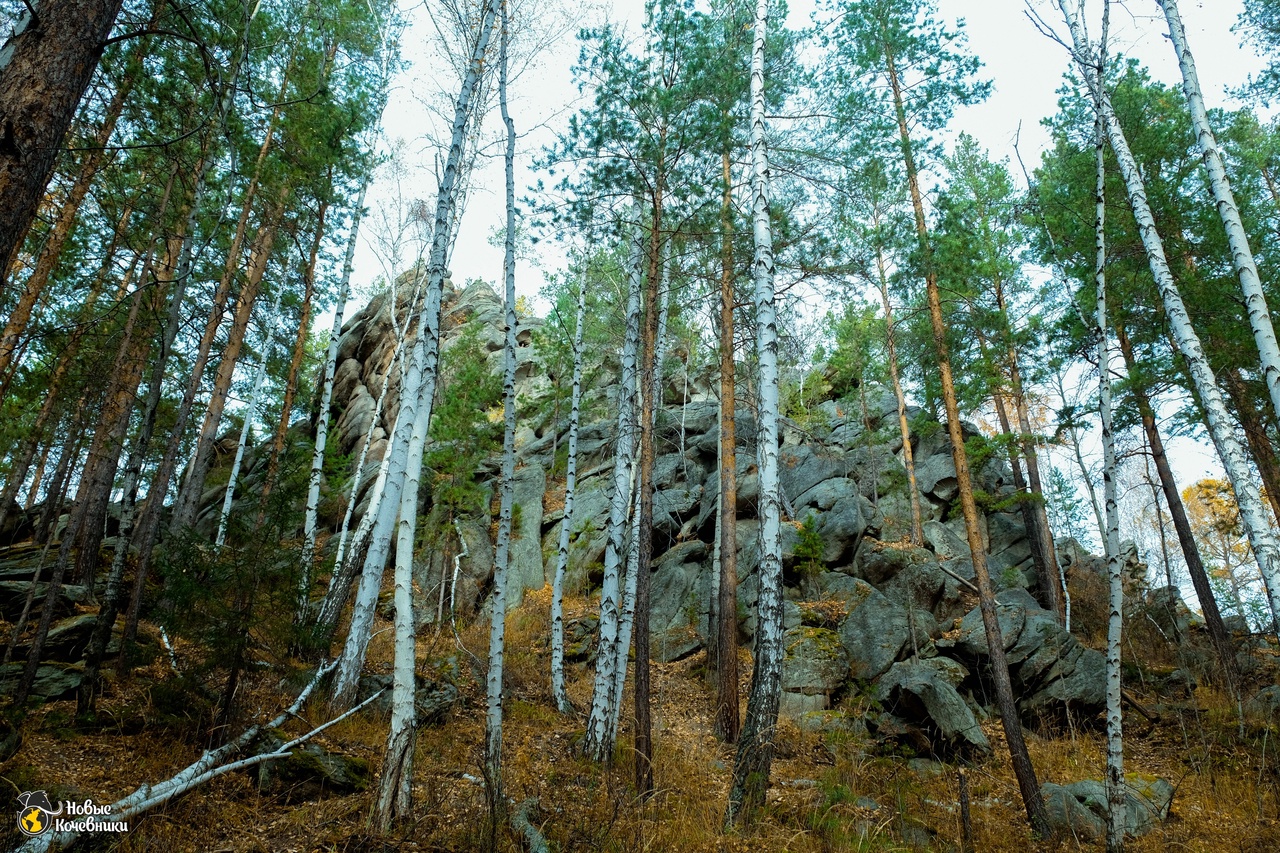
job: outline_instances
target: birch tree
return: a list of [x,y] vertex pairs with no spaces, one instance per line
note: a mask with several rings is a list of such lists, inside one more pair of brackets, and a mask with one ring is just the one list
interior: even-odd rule
[[773,757],[773,744],[781,692],[783,636],[780,484],[778,477],[778,336],[773,274],[773,242],[769,211],[769,158],[766,138],[764,78],[768,0],[756,0],[750,72],[750,133],[753,233],[755,249],[753,268],[756,307],[759,408],[757,451],[760,491],[760,582],[753,676],[746,717],[735,758],[726,822],[729,826],[747,819],[764,803]]
[[[373,613],[397,517],[409,526],[408,559],[412,559],[412,530],[416,520],[418,472],[408,472],[408,464],[415,459],[420,463],[436,387],[439,352],[440,315],[451,227],[450,215],[465,143],[465,130],[471,115],[472,101],[482,72],[497,13],[497,0],[490,0],[484,5],[470,62],[455,105],[449,154],[438,187],[429,259],[427,288],[410,368],[402,383],[399,421],[388,450],[391,455],[384,496],[373,525],[353,615],[333,689],[333,701],[342,706],[351,705],[371,632]],[[403,772],[412,755],[413,672],[403,684],[398,667],[393,696],[393,709],[398,702],[405,709],[389,737],[389,755],[383,771],[401,774],[396,787],[407,795],[411,775]],[[411,421],[406,418],[409,401],[418,407]],[[411,609],[411,596],[405,588],[405,609]],[[397,606],[397,635],[403,609]],[[411,613],[409,617],[408,640],[412,643]],[[413,487],[412,495],[405,495],[407,485]],[[406,579],[412,567],[405,566]]]
[[636,439],[636,407],[634,394],[637,374],[637,353],[639,342],[642,249],[637,235],[632,235],[628,272],[628,293],[617,399],[617,436],[601,594],[598,649],[592,700],[582,747],[588,757],[601,762],[610,759],[616,738],[616,707],[622,698],[616,693],[616,667],[626,668],[627,649],[619,648],[620,606],[621,602],[620,569],[623,558],[631,497]]
[[1082,22],[1065,0],[1058,0],[1058,5],[1070,30],[1072,58],[1081,69],[1087,85],[1101,107],[1109,142],[1124,180],[1130,205],[1139,229],[1151,272],[1161,296],[1173,338],[1184,359],[1205,413],[1211,438],[1236,494],[1243,522],[1263,577],[1273,620],[1280,620],[1280,548],[1264,507],[1259,489],[1249,468],[1245,451],[1236,435],[1219,386],[1170,269],[1147,196],[1144,181],[1107,93],[1089,72],[1094,62]]
[[1210,179],[1210,188],[1230,246],[1232,263],[1239,279],[1252,332],[1259,352],[1263,374],[1275,414],[1280,417],[1280,351],[1257,266],[1226,169],[1222,153],[1210,123],[1194,60],[1176,0],[1155,0],[1163,9],[1169,28],[1169,34],[1178,59],[1185,93],[1202,158]]
[[493,849],[499,813],[503,805],[502,771],[503,679],[505,640],[506,602],[505,598],[513,520],[515,449],[515,387],[517,328],[515,284],[515,250],[516,228],[514,162],[516,141],[515,126],[508,109],[508,51],[510,38],[508,0],[499,0],[501,6],[498,80],[500,113],[506,136],[505,163],[504,299],[505,319],[503,358],[503,405],[504,433],[499,490],[500,505],[494,569],[494,592],[491,600],[489,662],[486,683],[485,773],[490,825],[490,849]]
[[[1096,116],[1094,129],[1096,170],[1095,209],[1096,256],[1095,267],[1095,321],[1094,332],[1097,348],[1099,383],[1099,410],[1104,458],[1103,471],[1106,526],[1104,545],[1108,570],[1109,592],[1108,634],[1106,656],[1106,786],[1108,806],[1106,845],[1108,853],[1119,853],[1123,850],[1126,819],[1126,794],[1123,770],[1123,742],[1121,698],[1121,638],[1123,627],[1123,564],[1120,548],[1116,444],[1114,436],[1110,366],[1110,346],[1107,328],[1107,286],[1105,130],[1100,97],[1095,97]],[[1102,27],[1098,51],[1098,64],[1094,70],[1097,94],[1104,90],[1110,9],[1110,0],[1104,0]]]
[[565,689],[563,603],[564,582],[568,561],[577,473],[577,450],[583,371],[583,340],[586,315],[586,294],[589,266],[584,256],[579,276],[576,303],[574,335],[572,347],[573,358],[570,415],[568,429],[564,513],[558,540],[556,569],[554,574],[551,609],[551,676],[553,700],[561,713],[569,713],[572,709]]

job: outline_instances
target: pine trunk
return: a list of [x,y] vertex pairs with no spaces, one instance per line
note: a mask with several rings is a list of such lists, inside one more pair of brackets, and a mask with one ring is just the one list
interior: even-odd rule
[[906,402],[900,378],[897,351],[895,322],[889,293],[887,270],[883,251],[878,248],[876,254],[879,290],[885,315],[887,352],[890,377],[896,400],[899,427],[903,448],[903,460],[906,473],[912,516],[912,543],[921,548],[924,544],[921,499],[917,483],[911,435],[906,410]]
[[278,478],[280,457],[284,451],[308,336],[315,289],[315,280],[320,248],[323,240],[326,216],[329,203],[323,200],[319,207],[315,234],[303,275],[304,289],[298,328],[295,338],[289,370],[286,380],[281,413],[273,439],[261,499],[260,517],[265,513],[268,500]]
[[1191,527],[1164,445],[1156,419],[1155,411],[1142,382],[1132,380],[1139,375],[1133,346],[1123,326],[1116,324],[1116,336],[1130,379],[1128,386],[1136,405],[1174,528],[1209,634],[1230,689],[1237,692],[1239,679],[1235,657],[1235,650],[1225,626]]
[[121,7],[121,0],[42,0],[37,11],[29,6],[0,48],[0,197],[6,201],[0,207],[0,278],[6,277],[36,214],[77,107],[96,70],[105,43]]
[[1011,761],[1031,828],[1037,835],[1048,838],[1050,830],[1047,813],[1022,732],[997,615],[994,590],[990,579],[981,532],[982,521],[975,501],[957,400],[954,388],[946,330],[937,278],[931,262],[928,231],[901,88],[891,52],[886,51],[886,62],[919,244],[924,257],[927,298],[946,416],[962,511],[979,593],[980,604],[997,701]]

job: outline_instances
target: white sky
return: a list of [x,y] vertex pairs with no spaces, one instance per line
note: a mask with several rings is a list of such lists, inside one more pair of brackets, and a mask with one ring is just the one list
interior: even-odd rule
[[[1034,168],[1049,138],[1039,122],[1056,111],[1056,92],[1068,63],[1064,50],[1038,33],[1024,13],[1024,0],[937,0],[944,19],[965,18],[972,51],[985,62],[984,74],[994,81],[994,92],[986,103],[959,111],[953,129],[970,133],[997,156],[1012,156],[1012,140],[1021,124],[1021,149],[1029,167]],[[521,135],[517,169],[517,197],[524,196],[535,178],[529,168],[530,157],[553,139],[553,129],[564,126],[578,96],[569,70],[578,50],[576,27],[606,19],[624,22],[637,33],[643,9],[643,0],[608,0],[600,5],[574,3],[566,34],[538,57],[533,67],[513,85],[512,114]],[[1224,89],[1242,83],[1261,63],[1230,31],[1240,11],[1240,0],[1182,0],[1182,13],[1210,107],[1225,104]],[[405,36],[405,57],[413,66],[399,80],[383,125],[389,138],[404,140],[429,165],[435,153],[420,141],[430,119],[414,92],[429,93],[442,85],[430,63],[432,28],[421,6],[409,13],[414,23]],[[489,235],[503,223],[501,157],[492,157],[483,162],[461,228],[452,268],[459,283],[476,276],[495,283],[501,276],[501,250],[488,245]],[[1112,11],[1112,50],[1139,57],[1156,78],[1175,85],[1180,79],[1160,9],[1153,0],[1117,0]],[[366,286],[383,271],[365,236],[356,259],[356,286]],[[543,283],[543,273],[525,261],[517,270],[518,292],[535,295]],[[429,170],[418,173],[407,194],[429,198],[434,195],[434,176]],[[806,26],[814,6],[813,0],[792,0],[790,24]],[[1059,21],[1049,0],[1031,0],[1049,22]],[[376,184],[369,197],[375,207],[388,189]],[[559,252],[549,252],[543,263],[553,269],[560,261]],[[498,128],[495,114],[485,125],[491,137]]]

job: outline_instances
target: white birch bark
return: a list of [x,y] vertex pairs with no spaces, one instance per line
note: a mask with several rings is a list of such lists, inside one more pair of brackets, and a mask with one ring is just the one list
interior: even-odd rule
[[253,421],[256,417],[262,389],[265,382],[267,366],[274,343],[275,324],[280,304],[280,295],[278,293],[268,322],[272,325],[269,330],[258,368],[253,378],[251,394],[244,417],[236,451],[223,500],[215,540],[215,548],[221,548],[225,542],[226,532],[233,503],[235,490],[242,465],[250,429]]
[[768,0],[756,0],[750,79],[750,140],[752,171],[752,208],[755,251],[753,270],[756,304],[759,411],[757,446],[760,492],[760,580],[753,674],[746,718],[735,759],[725,824],[731,824],[763,802],[769,779],[781,688],[783,616],[780,526],[781,512],[778,461],[778,336],[773,273],[774,264],[769,206],[769,163],[766,136],[764,88],[764,62]]
[[[422,446],[413,447],[416,438],[425,442],[438,375],[440,317],[450,229],[449,213],[456,188],[472,100],[492,34],[498,0],[489,0],[485,7],[468,69],[456,102],[449,156],[438,188],[429,262],[427,291],[413,353],[413,362],[402,383],[400,409],[389,452],[391,456],[383,499],[373,525],[356,604],[333,691],[333,702],[345,706],[351,701],[365,657],[376,600],[389,549],[392,531],[401,508],[408,463],[415,454],[420,467]],[[406,408],[412,400],[416,408],[413,419],[406,418]],[[416,488],[411,496],[416,522]],[[417,429],[420,419],[424,428]]]
[[597,761],[604,761],[610,757],[613,738],[610,733],[611,723],[615,716],[613,706],[617,699],[614,693],[615,668],[617,664],[619,631],[620,565],[623,558],[635,460],[636,432],[636,403],[634,394],[637,372],[637,354],[639,342],[642,249],[637,234],[631,237],[632,243],[629,261],[628,296],[618,398],[617,436],[613,482],[602,583],[598,649],[592,703],[583,743],[583,753]]
[[491,824],[495,827],[502,796],[502,743],[503,709],[502,697],[505,642],[506,595],[513,517],[515,450],[515,386],[517,330],[515,283],[515,196],[514,163],[516,136],[514,123],[509,113],[507,96],[509,29],[508,0],[501,0],[499,60],[499,102],[501,118],[506,132],[505,168],[505,206],[504,271],[505,331],[503,357],[503,399],[504,431],[499,493],[500,503],[498,530],[495,546],[494,587],[490,611],[489,663],[486,679],[486,724],[484,768]]
[[[1108,634],[1105,665],[1106,685],[1106,786],[1108,805],[1106,844],[1108,853],[1119,853],[1123,850],[1127,808],[1123,769],[1123,741],[1121,697],[1121,643],[1123,624],[1123,566],[1120,551],[1119,517],[1117,487],[1117,458],[1113,428],[1110,350],[1107,326],[1107,296],[1105,222],[1105,133],[1102,112],[1099,105],[1095,129],[1096,179],[1095,202],[1095,239],[1096,251],[1095,270],[1096,306],[1094,322],[1099,374],[1099,409],[1104,457],[1103,475],[1106,528],[1104,543],[1108,569],[1109,591]],[[1105,70],[1105,44],[1109,18],[1109,2],[1104,5],[1103,31],[1101,57],[1096,71],[1099,93],[1103,89]]]
[[1222,154],[1210,124],[1196,68],[1176,0],[1156,0],[1163,8],[1183,78],[1183,89],[1187,99],[1196,136],[1209,177],[1213,197],[1228,239],[1234,268],[1239,279],[1254,339],[1259,351],[1261,364],[1274,411],[1280,417],[1280,350],[1257,267],[1226,170]]
[[560,713],[569,713],[572,708],[565,689],[564,656],[563,591],[569,553],[569,542],[572,524],[576,484],[577,448],[583,366],[583,332],[585,319],[586,257],[578,288],[573,350],[573,371],[568,439],[564,512],[559,538],[551,608],[552,655],[551,666],[552,696]]
[[[333,385],[336,372],[338,347],[353,270],[354,256],[367,192],[371,179],[370,174],[365,177],[356,203],[343,266],[342,279],[337,298],[326,358],[304,520],[303,574],[300,580],[298,609],[299,623],[304,619],[311,582],[311,572],[316,563],[316,537],[317,515],[327,441]],[[335,576],[342,564],[340,560],[335,563]]]
[[1057,0],[1071,31],[1075,60],[1081,67],[1087,83],[1100,103],[1109,141],[1126,185],[1130,203],[1156,284],[1160,292],[1174,341],[1184,358],[1204,408],[1211,437],[1234,491],[1242,520],[1262,575],[1273,619],[1280,624],[1280,548],[1263,504],[1258,486],[1249,468],[1246,453],[1236,433],[1222,394],[1168,265],[1163,245],[1147,197],[1143,179],[1106,91],[1098,91],[1098,82],[1091,74],[1093,63],[1082,23],[1068,7],[1068,0]]

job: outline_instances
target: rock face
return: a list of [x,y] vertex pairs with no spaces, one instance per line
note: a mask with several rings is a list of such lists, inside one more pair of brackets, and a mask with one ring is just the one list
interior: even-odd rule
[[[794,717],[831,708],[845,692],[872,690],[886,708],[879,728],[907,732],[933,754],[983,754],[991,748],[978,725],[989,701],[988,650],[975,598],[966,583],[974,576],[964,523],[952,506],[958,489],[947,432],[915,408],[909,414],[925,425],[913,437],[926,546],[906,545],[912,519],[894,396],[885,389],[869,388],[864,406],[830,399],[813,410],[804,427],[784,422],[779,476],[790,514],[783,528],[786,648],[783,711]],[[719,432],[713,373],[691,369],[688,376],[671,377],[658,415],[650,624],[654,659],[669,662],[697,652],[706,642],[719,494],[717,463]],[[1000,622],[1021,711],[1027,719],[1096,712],[1103,705],[1102,656],[1063,631],[1037,601],[1038,582],[1020,513],[992,511],[983,516],[980,534],[1000,597]],[[552,375],[533,346],[532,321],[519,328],[516,517],[506,595],[511,608],[549,580],[563,517],[561,482],[567,412],[542,404],[565,377]],[[395,301],[383,293],[351,318],[342,331],[333,403],[338,452],[356,457],[368,438],[367,468],[330,487],[329,499],[344,502],[355,479],[358,523],[399,408],[399,371],[394,369],[395,330],[409,328],[411,287],[404,286]],[[577,498],[570,524],[569,589],[590,594],[599,582],[612,485],[613,404],[618,392],[605,368],[585,399],[595,417],[580,426]],[[415,570],[419,621],[483,611],[492,588],[493,519],[481,513],[453,520],[420,550]],[[759,563],[754,413],[745,406],[738,411],[737,570],[740,632],[745,643],[754,635]],[[471,323],[494,371],[501,366],[503,309],[496,292],[484,283],[445,287],[441,351],[447,354],[464,325]],[[976,486],[996,500],[1012,497],[1011,475],[994,455],[973,471]],[[572,659],[590,659],[594,625],[582,620],[570,626]],[[482,464],[476,478],[491,498],[496,492],[497,459]],[[1063,552],[1068,571],[1093,570],[1090,556],[1069,547]],[[431,513],[431,495],[423,494],[422,513]]]

